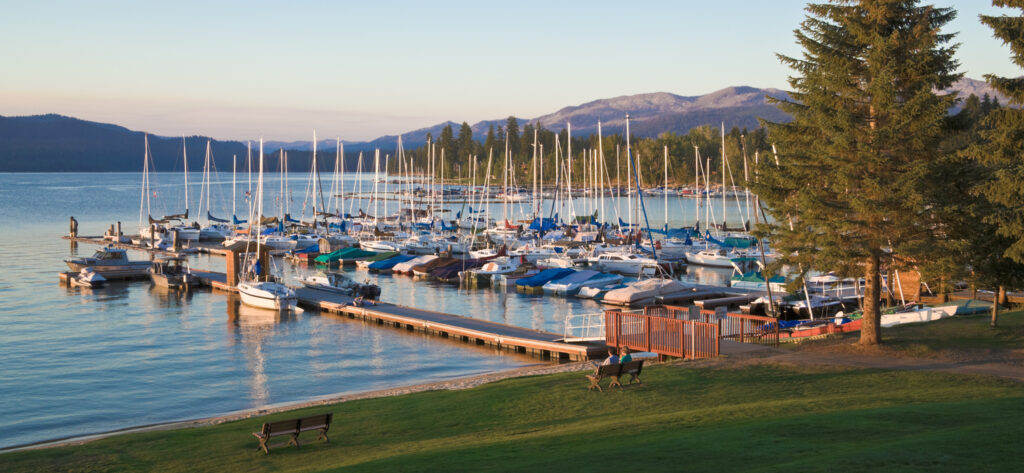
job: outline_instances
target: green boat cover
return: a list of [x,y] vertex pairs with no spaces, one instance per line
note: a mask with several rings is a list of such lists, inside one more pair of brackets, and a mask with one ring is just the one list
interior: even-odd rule
[[353,247],[343,248],[327,254],[321,255],[315,258],[315,262],[327,264],[344,259],[362,258],[376,255],[376,252],[368,251]]

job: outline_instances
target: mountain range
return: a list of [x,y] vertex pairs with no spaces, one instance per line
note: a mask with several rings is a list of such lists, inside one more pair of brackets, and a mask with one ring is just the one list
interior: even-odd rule
[[[697,126],[724,123],[728,127],[757,128],[759,118],[775,121],[788,120],[787,116],[767,101],[767,97],[786,97],[784,90],[738,86],[725,88],[702,96],[684,96],[663,92],[614,97],[568,107],[534,118],[517,118],[521,127],[527,123],[541,124],[549,130],[560,131],[570,122],[574,136],[584,136],[596,132],[600,122],[604,134],[624,134],[625,116],[630,115],[630,133],[638,137],[652,137],[666,132],[685,133]],[[93,122],[52,114],[14,117],[0,116],[0,172],[46,172],[141,171],[144,132],[131,130],[117,125]],[[150,147],[158,171],[182,170],[183,138],[150,135]],[[244,160],[247,144],[236,141],[210,140],[216,168],[225,171],[232,168],[231,155]],[[345,142],[346,169],[353,169],[355,153],[374,149],[391,150],[397,146],[398,135],[386,135],[370,141]],[[428,133],[436,138],[449,123],[457,133],[461,123],[448,121],[433,126],[405,132],[401,136],[406,148],[418,147],[425,141]],[[972,93],[979,96],[987,93],[1005,104],[1007,100],[983,81],[964,78],[946,92],[957,91],[964,97]],[[185,139],[191,170],[200,170],[208,137],[194,136]],[[267,142],[265,148],[269,154],[281,149],[307,151],[311,149],[311,141]],[[471,125],[475,139],[482,141],[491,125],[504,126],[506,118],[481,121]],[[317,148],[332,153],[336,149],[335,140],[322,140]],[[293,164],[290,169],[309,167]]]

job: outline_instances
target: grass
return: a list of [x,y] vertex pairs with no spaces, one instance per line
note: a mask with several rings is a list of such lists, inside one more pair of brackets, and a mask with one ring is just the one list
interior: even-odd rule
[[[901,325],[882,329],[884,347],[879,350],[879,354],[927,358],[949,358],[962,361],[983,359],[1024,358],[1024,311],[1019,311],[1000,313],[997,327],[990,326],[990,314],[952,317],[932,322]],[[812,350],[857,350],[849,344],[859,339],[859,332],[853,332],[836,339],[827,339],[804,342],[796,345],[797,349]]]
[[[936,373],[764,365],[717,368],[666,365],[645,369],[643,386],[632,386],[621,392],[588,392],[581,372],[510,379],[463,391],[440,391],[349,402],[194,429],[121,435],[81,445],[0,455],[1,471],[215,471],[219,472],[350,471],[627,471],[929,471],[1010,471],[1019,468],[1020,439],[1024,437],[1024,386],[996,379]],[[330,443],[310,441],[300,449],[280,447],[267,456],[254,450],[257,443],[250,433],[265,421],[326,412],[335,412]]]

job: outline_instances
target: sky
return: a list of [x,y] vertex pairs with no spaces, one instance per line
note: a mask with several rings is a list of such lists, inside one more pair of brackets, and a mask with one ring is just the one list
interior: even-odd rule
[[[785,89],[790,71],[779,63],[775,54],[799,55],[793,34],[804,16],[805,1],[782,0],[654,1],[637,2],[581,1],[308,1],[304,2],[222,1],[0,1],[0,116],[56,113],[166,135],[205,135],[220,139],[311,140],[314,128],[320,138],[366,140],[429,126],[446,120],[474,122],[510,116],[531,118],[597,99],[651,92],[699,95],[736,85]],[[960,69],[973,79],[988,73],[1017,77],[1022,72],[1009,61],[1009,51],[977,20],[979,14],[1014,14],[991,6],[988,0],[936,4],[957,8],[959,16],[945,31],[958,33]]]

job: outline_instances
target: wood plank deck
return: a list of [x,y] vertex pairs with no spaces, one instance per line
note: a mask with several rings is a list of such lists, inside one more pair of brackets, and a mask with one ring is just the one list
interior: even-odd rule
[[334,293],[299,287],[296,291],[301,306],[375,321],[379,324],[419,331],[446,338],[456,338],[466,342],[494,346],[512,351],[559,359],[584,360],[601,356],[607,348],[602,344],[573,344],[559,341],[563,335],[467,317],[380,302],[368,303],[361,306],[352,306],[352,298]]

